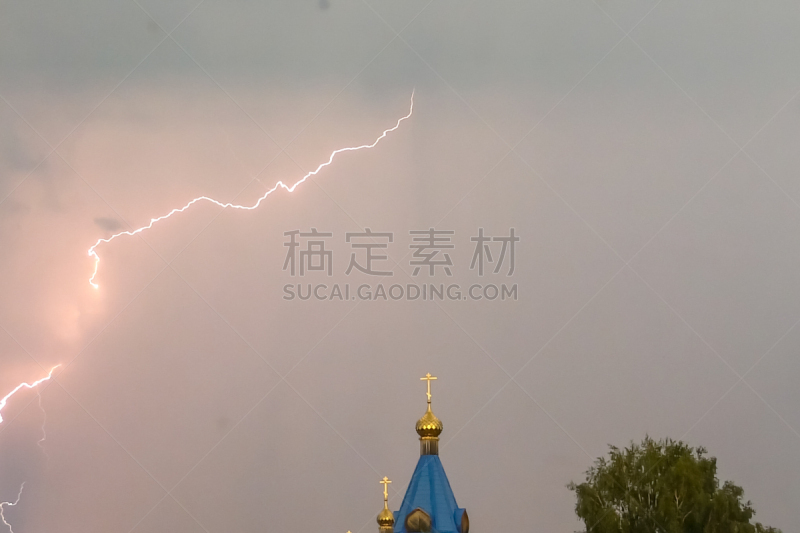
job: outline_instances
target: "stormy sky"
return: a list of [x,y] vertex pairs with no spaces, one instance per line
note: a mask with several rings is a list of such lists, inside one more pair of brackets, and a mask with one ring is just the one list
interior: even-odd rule
[[[800,179],[800,32],[800,5],[790,1],[455,0],[79,1],[9,0],[0,5],[0,395],[60,364],[52,381],[9,402],[0,425],[0,501],[14,501],[24,481],[20,503],[4,511],[15,532],[133,532],[376,531],[384,474],[392,479],[390,506],[397,510],[419,453],[414,423],[425,411],[424,373],[434,373],[433,408],[444,424],[440,454],[459,505],[468,509],[473,531],[575,531],[574,496],[567,488],[612,444],[621,446],[645,436],[680,438],[718,458],[719,476],[743,486],[761,521],[789,532],[800,529],[796,503],[800,488]],[[88,283],[95,265],[87,250],[99,239],[140,227],[199,196],[250,206],[279,181],[294,183],[340,148],[370,143],[408,112],[414,90],[414,114],[373,149],[344,154],[291,194],[279,189],[256,210],[239,211],[202,203],[139,234],[99,246],[98,290]],[[285,270],[290,231],[308,232],[321,231],[332,270]],[[448,230],[450,269],[415,270],[415,231]],[[497,273],[502,241],[488,241],[492,258],[483,275],[470,268],[480,227],[490,237],[518,236],[512,273],[509,255]],[[352,244],[383,242],[377,276],[350,269],[352,253],[363,266],[365,250]],[[456,297],[410,299],[412,285],[457,286]],[[367,229],[393,235],[391,240],[351,238]],[[377,297],[378,285],[403,289],[401,298]],[[297,285],[319,289],[324,298],[299,298]],[[503,285],[516,287],[517,298],[490,298]],[[334,284],[353,298],[331,298]]]

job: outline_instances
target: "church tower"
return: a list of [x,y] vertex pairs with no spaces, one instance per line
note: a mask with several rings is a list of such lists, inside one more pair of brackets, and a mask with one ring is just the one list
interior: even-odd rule
[[427,409],[416,425],[420,443],[420,457],[399,510],[393,514],[388,508],[388,485],[389,481],[386,477],[380,482],[384,484],[384,508],[378,516],[379,529],[380,533],[469,533],[469,520],[465,509],[458,506],[438,454],[439,436],[443,429],[443,423],[433,414],[431,406],[431,381],[438,379],[429,373],[420,380],[427,381]]

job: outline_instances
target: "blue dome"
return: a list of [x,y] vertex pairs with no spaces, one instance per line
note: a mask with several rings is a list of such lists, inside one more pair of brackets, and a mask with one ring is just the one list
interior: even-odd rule
[[394,528],[395,533],[406,533],[405,522],[408,514],[419,508],[426,512],[431,517],[432,533],[461,533],[461,522],[464,511],[458,507],[452,490],[438,455],[421,455],[408,487],[399,511],[395,515],[396,522]]

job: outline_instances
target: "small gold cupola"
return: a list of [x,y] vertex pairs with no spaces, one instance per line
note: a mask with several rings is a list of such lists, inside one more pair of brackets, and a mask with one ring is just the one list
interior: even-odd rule
[[377,517],[377,521],[379,525],[379,533],[392,533],[394,530],[394,524],[395,522],[393,513],[388,509],[388,485],[392,482],[385,476],[380,482],[384,487],[384,507]]
[[427,410],[423,417],[418,420],[416,426],[416,430],[420,437],[420,455],[438,455],[438,446],[439,436],[443,429],[443,424],[433,413],[431,409],[431,381],[438,379],[427,372],[425,377],[419,378],[427,382]]

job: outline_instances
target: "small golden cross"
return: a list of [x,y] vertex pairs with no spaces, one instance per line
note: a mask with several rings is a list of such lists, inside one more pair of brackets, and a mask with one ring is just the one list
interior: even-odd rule
[[386,476],[379,482],[384,485],[384,500],[386,504],[388,501],[388,485],[392,482]]
[[420,378],[420,380],[426,380],[427,382],[427,399],[429,405],[431,402],[431,380],[437,380],[438,378],[433,376],[429,373],[427,373],[425,377]]

